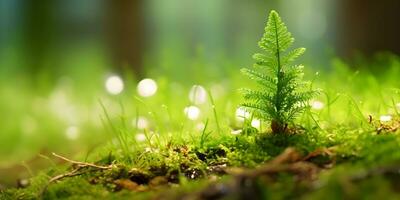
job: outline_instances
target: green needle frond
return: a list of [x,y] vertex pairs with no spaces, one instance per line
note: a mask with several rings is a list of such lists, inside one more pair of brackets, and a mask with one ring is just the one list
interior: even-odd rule
[[245,68],[241,70],[244,75],[257,82],[260,86],[259,90],[245,89],[242,90],[244,98],[246,102],[240,105],[255,116],[266,121],[271,121],[271,127],[274,132],[284,132],[285,127],[295,119],[308,105],[308,101],[315,96],[318,92],[314,90],[310,90],[308,83],[302,80],[303,74],[303,65],[289,65],[305,52],[305,48],[298,48],[285,52],[290,48],[294,41],[294,39],[276,11],[271,11],[268,18],[267,24],[265,28],[265,32],[257,45],[265,52],[254,54],[255,64],[253,69]]

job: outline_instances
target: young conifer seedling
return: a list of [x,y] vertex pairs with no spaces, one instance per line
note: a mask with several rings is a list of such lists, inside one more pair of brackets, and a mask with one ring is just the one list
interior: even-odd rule
[[294,39],[276,11],[271,11],[268,18],[267,24],[265,28],[265,32],[258,44],[260,48],[264,50],[264,54],[258,53],[252,57],[256,60],[253,69],[245,68],[241,70],[248,77],[258,83],[259,87],[257,90],[247,89],[243,89],[243,93],[245,101],[241,106],[256,117],[265,121],[270,121],[271,127],[273,133],[288,133],[288,124],[292,123],[296,116],[303,111],[308,105],[309,100],[318,92],[310,88],[310,83],[302,80],[303,72],[303,65],[294,65],[291,63],[305,52],[305,48],[299,48],[286,52],[293,43]]

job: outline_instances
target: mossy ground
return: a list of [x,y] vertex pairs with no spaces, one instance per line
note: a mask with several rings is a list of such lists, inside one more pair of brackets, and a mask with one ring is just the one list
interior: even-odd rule
[[[271,134],[268,122],[253,127],[251,116],[242,122],[237,122],[235,115],[236,108],[242,100],[235,90],[246,84],[236,72],[231,74],[224,93],[214,100],[202,105],[196,105],[202,110],[202,117],[196,121],[189,121],[182,110],[191,102],[176,97],[186,96],[185,90],[162,78],[158,79],[159,89],[158,96],[152,99],[142,99],[128,95],[101,103],[105,111],[101,114],[105,126],[95,129],[81,129],[88,132],[98,134],[84,136],[94,148],[76,148],[79,153],[72,157],[60,150],[72,146],[83,147],[82,143],[74,142],[66,143],[50,141],[62,141],[58,138],[44,135],[30,136],[24,144],[36,141],[47,142],[59,147],[51,150],[66,158],[52,156],[50,152],[45,151],[39,156],[52,166],[33,175],[17,188],[1,188],[0,199],[238,199],[242,198],[255,199],[398,199],[400,192],[399,172],[400,168],[400,125],[399,106],[400,98],[398,77],[400,62],[396,56],[386,57],[375,65],[388,67],[379,73],[372,70],[357,71],[351,69],[339,60],[334,60],[331,71],[322,71],[313,83],[315,87],[323,88],[323,92],[315,100],[323,103],[324,107],[316,109],[311,108],[298,117],[291,135]],[[60,123],[49,113],[45,116],[37,116],[45,125],[52,124],[39,130],[44,133],[48,130],[55,131]],[[127,126],[127,119],[138,119],[139,115],[147,117],[150,124],[149,128],[141,131],[136,127]],[[134,137],[139,133],[145,136],[144,140],[139,141]],[[390,116],[390,120],[380,120],[381,115]],[[94,145],[99,139],[102,143]],[[40,111],[28,111],[34,114]],[[127,83],[128,88],[134,83]]]
[[[138,150],[135,162],[122,162],[115,159],[112,152],[100,160],[89,162],[99,166],[114,166],[105,170],[87,166],[82,168],[79,173],[73,176],[64,178],[49,184],[49,178],[72,171],[78,166],[66,163],[64,168],[56,167],[43,172],[29,180],[29,184],[26,188],[10,189],[1,192],[1,199],[126,199],[130,198],[139,199],[235,199],[239,198],[288,199],[351,199],[389,197],[396,198],[400,197],[400,183],[399,178],[400,162],[400,153],[397,153],[400,146],[399,132],[382,132],[372,123],[368,129],[345,129],[324,131],[316,129],[311,132],[305,131],[290,135],[274,135],[267,133],[262,133],[216,138],[201,149],[196,145],[172,144],[152,150]],[[292,147],[300,157],[295,159],[290,155],[284,155],[287,147]],[[248,175],[265,167],[275,168],[272,172],[268,170],[255,177]],[[309,178],[310,169],[302,167],[296,167],[300,163],[313,166],[316,171],[311,173]],[[283,158],[286,161],[275,161]],[[288,165],[291,170],[287,170]]]

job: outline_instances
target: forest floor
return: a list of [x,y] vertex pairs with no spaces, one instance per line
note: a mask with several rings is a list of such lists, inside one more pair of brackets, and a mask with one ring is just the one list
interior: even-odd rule
[[[0,199],[180,199],[400,199],[400,94],[398,78],[400,71],[400,60],[395,56],[377,63],[377,67],[369,66],[371,70],[356,71],[335,59],[331,71],[320,72],[313,80],[313,85],[322,89],[321,95],[312,100],[310,107],[295,122],[291,129],[291,134],[272,134],[268,122],[262,122],[236,109],[243,99],[235,90],[249,84],[236,70],[229,75],[229,80],[216,84],[186,87],[164,78],[155,79],[159,91],[152,97],[141,98],[134,94],[135,81],[127,82],[125,92],[118,96],[104,95],[98,109],[90,110],[86,113],[77,105],[66,91],[77,91],[68,86],[66,90],[56,89],[48,99],[34,97],[29,87],[24,89],[6,87],[0,90],[6,99],[0,103],[3,124],[2,131],[16,134],[1,135],[0,155],[2,159],[0,166]],[[77,119],[95,112],[97,119],[101,113],[101,122],[76,126],[66,125],[63,117]],[[17,119],[19,115],[30,115],[23,118],[27,134],[22,135]],[[202,105],[191,93],[200,94]],[[73,108],[77,112],[71,114],[65,108]],[[190,90],[189,98],[181,98]],[[95,103],[89,102],[90,106],[99,103],[97,97]],[[18,107],[11,103],[28,105]],[[238,113],[245,116],[238,120]],[[381,70],[380,66],[385,66],[386,70]],[[209,92],[203,88],[213,88]],[[84,122],[92,123],[91,119]],[[20,176],[22,172],[28,175]]]
[[317,130],[310,132],[303,130],[291,135],[275,135],[268,133],[249,132],[233,135],[229,138],[221,138],[210,141],[204,146],[169,143],[165,146],[136,152],[137,156],[134,164],[116,159],[112,152],[101,159],[94,162],[73,160],[54,153],[51,159],[58,164],[28,180],[20,180],[19,188],[3,190],[0,194],[1,199],[152,199],[295,199],[355,199],[376,198],[395,199],[400,197],[400,145],[399,131],[400,122],[397,118],[388,123],[384,123],[371,119],[371,123],[366,125],[370,129],[359,129]]

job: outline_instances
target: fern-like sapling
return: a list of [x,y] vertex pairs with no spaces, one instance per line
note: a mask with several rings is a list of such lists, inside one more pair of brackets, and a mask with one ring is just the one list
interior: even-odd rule
[[256,60],[253,69],[243,68],[242,72],[251,79],[256,81],[260,87],[256,90],[248,89],[243,89],[244,98],[246,102],[240,105],[256,117],[266,121],[270,121],[273,133],[284,133],[288,132],[288,126],[296,117],[300,113],[307,107],[309,101],[318,91],[312,90],[309,83],[302,80],[303,72],[303,65],[294,65],[291,63],[305,52],[305,48],[297,48],[287,52],[285,51],[293,44],[294,39],[276,11],[271,11],[269,15],[264,34],[258,44],[260,48],[264,50],[264,54],[258,53],[252,57]]

